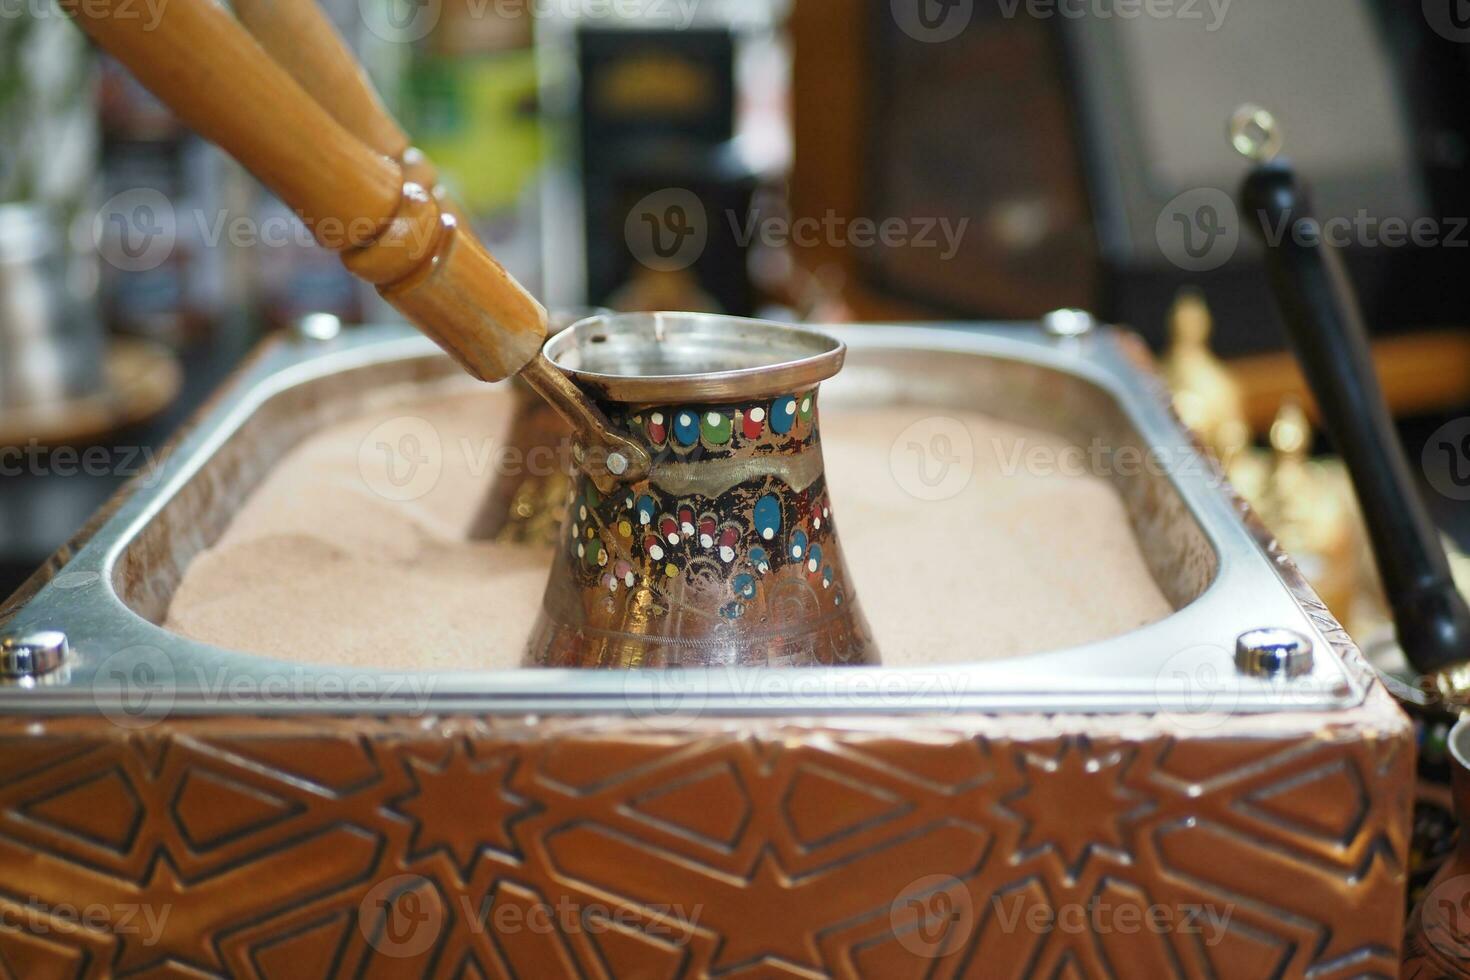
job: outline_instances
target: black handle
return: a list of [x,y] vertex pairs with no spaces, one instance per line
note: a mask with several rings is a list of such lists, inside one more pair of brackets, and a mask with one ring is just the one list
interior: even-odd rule
[[1360,307],[1338,253],[1323,239],[1320,225],[1312,215],[1308,193],[1288,163],[1277,161],[1260,164],[1248,176],[1242,189],[1243,219],[1264,240],[1271,282],[1295,348],[1334,445],[1345,459],[1370,533],[1375,558],[1396,623],[1399,642],[1413,667],[1425,675],[1470,661],[1470,607],[1455,587],[1445,552],[1411,477],[1408,461],[1396,434],[1373,364]]

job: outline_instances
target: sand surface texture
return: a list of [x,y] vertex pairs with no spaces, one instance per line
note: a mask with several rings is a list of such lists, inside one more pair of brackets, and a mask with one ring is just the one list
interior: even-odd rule
[[[547,550],[465,540],[465,532],[494,473],[494,453],[509,412],[508,394],[483,390],[435,397],[324,429],[286,455],[246,503],[219,542],[192,563],[172,602],[166,627],[194,640],[294,661],[442,670],[514,668],[539,605],[551,556]],[[822,426],[833,512],[864,607],[888,666],[952,663],[1016,656],[1111,637],[1166,616],[1170,607],[1149,574],[1116,493],[1097,477],[1026,471],[1019,449],[1064,446],[1057,437],[976,414],[949,412],[971,435],[970,479],[947,500],[924,500],[912,494],[917,465],[899,435],[935,410],[916,407],[857,409],[844,405],[823,408]],[[409,476],[403,458],[427,459]]]

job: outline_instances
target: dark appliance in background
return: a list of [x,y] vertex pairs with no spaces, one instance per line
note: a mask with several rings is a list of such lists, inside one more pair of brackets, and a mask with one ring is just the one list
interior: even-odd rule
[[949,6],[951,20],[903,22],[886,1],[873,5],[869,30],[868,119],[861,121],[865,166],[861,167],[857,213],[875,220],[967,222],[953,255],[937,248],[864,249],[859,252],[860,274],[879,292],[934,309],[941,315],[1031,319],[1057,307],[1099,308],[1098,254],[1076,124],[1069,105],[1064,63],[1053,28],[1047,22],[1023,15],[1004,17],[996,0],[980,0],[966,19],[963,5]]
[[743,233],[760,177],[737,149],[737,31],[721,27],[653,30],[583,25],[576,34],[580,79],[579,126],[588,304],[619,309],[678,309],[751,315],[757,300],[749,272],[750,239]]
[[[1405,0],[1235,0],[1228,4],[1175,4],[1191,16],[1123,16],[1106,4],[1111,16],[1063,14],[1085,5],[1030,6],[989,0],[947,6],[948,16],[969,18],[951,38],[941,22],[906,23],[891,0],[869,0],[867,36],[869,76],[858,211],[873,218],[927,216],[971,219],[963,248],[952,262],[933,250],[875,250],[860,258],[861,273],[876,291],[950,315],[1032,317],[1063,304],[1089,307],[1162,343],[1167,308],[1184,284],[1201,287],[1218,320],[1217,345],[1227,355],[1281,348],[1283,336],[1268,292],[1260,243],[1242,227],[1230,195],[1246,169],[1227,144],[1226,123],[1235,107],[1251,101],[1271,108],[1286,131],[1293,160],[1314,174],[1321,218],[1346,220],[1346,260],[1376,334],[1462,326],[1470,321],[1470,227],[1470,54],[1453,21],[1432,24],[1422,3]],[[1417,244],[1407,233],[1417,220],[1425,233]]]
[[101,139],[99,156],[101,196],[109,202],[102,209],[101,293],[107,326],[115,332],[142,336],[180,349],[207,339],[211,323],[230,301],[226,266],[230,253],[227,241],[210,248],[204,239],[208,227],[219,224],[225,201],[225,158],[216,149],[183,126],[172,113],[111,57],[100,55],[97,109]]

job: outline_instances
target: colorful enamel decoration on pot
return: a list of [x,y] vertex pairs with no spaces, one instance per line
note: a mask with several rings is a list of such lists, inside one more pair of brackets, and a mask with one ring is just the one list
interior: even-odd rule
[[[757,323],[772,342],[752,346],[753,358],[794,345],[806,356],[769,365],[773,381],[783,373],[791,379],[784,391],[762,391],[760,371],[730,380],[731,392],[754,385],[749,398],[708,396],[720,374],[615,376],[588,368],[629,323],[648,325],[652,317],[700,330],[708,321],[741,325],[752,322],[687,314],[640,314],[585,321],[547,345],[547,355],[559,363],[557,351],[584,367],[567,373],[598,401],[614,430],[644,439],[654,464],[648,476],[615,492],[597,495],[588,478],[579,476],[577,505],[548,587],[542,616],[528,651],[528,664],[559,666],[650,666],[877,663],[876,651],[856,603],[830,509],[818,426],[817,385],[840,365],[841,344],[808,331]],[[668,326],[645,337],[650,346],[671,342]],[[670,356],[652,359],[663,367]]]

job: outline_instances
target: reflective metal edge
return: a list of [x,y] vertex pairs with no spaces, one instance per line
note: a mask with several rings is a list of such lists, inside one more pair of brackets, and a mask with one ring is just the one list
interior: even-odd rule
[[[1146,443],[1183,462],[1170,477],[1219,556],[1218,575],[1201,597],[1164,619],[1108,641],[1012,659],[936,668],[826,668],[601,672],[594,671],[400,672],[289,663],[192,642],[162,629],[130,611],[113,589],[113,569],[127,545],[257,408],[280,391],[342,370],[432,355],[437,348],[404,326],[357,328],[328,343],[280,341],[267,348],[219,397],[201,423],[183,436],[155,485],[132,496],[6,626],[8,630],[60,629],[68,633],[74,654],[65,670],[32,686],[0,686],[0,712],[105,713],[123,721],[165,714],[386,714],[626,712],[652,720],[710,714],[1046,712],[1157,713],[1204,725],[1216,712],[1328,711],[1360,704],[1367,693],[1363,677],[1349,670],[1279,577],[1276,567],[1241,521],[1226,490],[1212,483],[1193,443],[1138,373],[1110,330],[1060,342],[1034,324],[953,324],[942,326],[859,326],[834,330],[853,349],[916,349],[1010,359],[1071,373],[1111,394]],[[1289,678],[1254,678],[1237,671],[1233,654],[1238,635],[1263,626],[1296,630],[1322,651],[1309,673]]]

